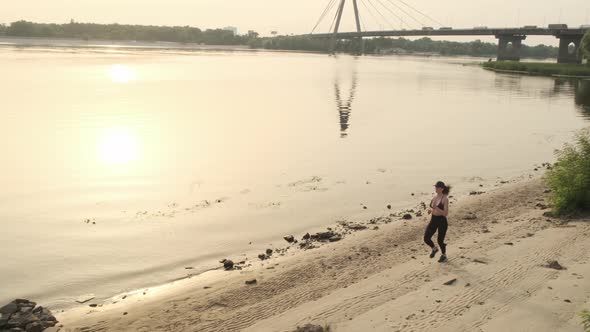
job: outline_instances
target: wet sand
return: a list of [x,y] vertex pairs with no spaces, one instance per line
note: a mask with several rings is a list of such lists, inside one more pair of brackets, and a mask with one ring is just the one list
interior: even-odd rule
[[[590,306],[590,267],[588,263],[590,248],[590,219],[564,220],[543,216],[546,197],[541,181],[537,178],[505,186],[481,195],[465,197],[451,204],[447,239],[449,262],[442,264],[428,258],[429,248],[422,243],[422,234],[427,222],[426,215],[405,221],[397,216],[362,221],[369,229],[346,235],[342,241],[324,244],[312,250],[293,250],[285,256],[273,254],[271,258],[234,271],[217,270],[163,287],[120,296],[95,308],[85,306],[56,314],[64,331],[288,331],[309,323],[328,325],[335,331],[576,331],[581,329],[577,313]],[[557,260],[566,270],[556,270],[546,266],[550,260]],[[246,286],[245,281],[254,280],[256,284]],[[455,279],[449,286],[444,284]]]

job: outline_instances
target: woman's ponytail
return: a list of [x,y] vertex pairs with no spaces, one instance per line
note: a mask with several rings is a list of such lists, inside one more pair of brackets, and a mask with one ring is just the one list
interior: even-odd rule
[[443,189],[442,193],[445,195],[449,195],[451,189],[451,185],[445,185],[445,187]]

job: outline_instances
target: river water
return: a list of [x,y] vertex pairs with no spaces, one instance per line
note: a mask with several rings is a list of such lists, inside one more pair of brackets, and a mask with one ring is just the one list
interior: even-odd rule
[[0,146],[2,153],[0,213],[2,263],[0,267],[0,303],[22,296],[55,307],[71,306],[78,295],[91,293],[100,298],[186,276],[189,265],[193,274],[218,266],[218,260],[281,245],[281,237],[327,226],[341,219],[357,219],[388,213],[387,204],[400,209],[430,198],[433,183],[440,179],[455,185],[455,195],[494,188],[500,181],[527,177],[538,164],[554,160],[553,153],[579,129],[589,126],[590,106],[588,82],[498,74],[476,67],[477,59],[399,56],[395,57],[360,57],[254,51],[159,49],[135,49],[115,47],[4,46],[0,48],[1,81]]

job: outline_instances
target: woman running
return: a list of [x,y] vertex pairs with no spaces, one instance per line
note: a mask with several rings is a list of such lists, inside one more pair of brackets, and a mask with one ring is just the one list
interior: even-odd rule
[[451,189],[450,185],[445,185],[443,181],[438,181],[435,185],[436,196],[431,201],[430,207],[427,212],[432,215],[431,219],[425,231],[424,238],[425,243],[432,248],[430,258],[433,258],[439,250],[435,245],[431,239],[435,232],[438,230],[437,242],[440,247],[442,254],[437,262],[444,262],[447,260],[446,253],[446,245],[444,241],[448,226],[447,219],[449,207],[448,195]]

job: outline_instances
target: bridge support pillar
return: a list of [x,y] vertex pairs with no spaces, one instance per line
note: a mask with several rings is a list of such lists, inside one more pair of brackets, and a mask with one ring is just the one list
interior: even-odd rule
[[333,36],[330,45],[330,52],[331,54],[335,53],[335,49],[337,41],[337,37],[341,19],[344,8],[345,2],[347,0],[341,0],[341,1],[337,10],[335,26],[334,27]]
[[[582,41],[583,35],[558,35],[555,37],[559,38],[559,47],[557,63],[571,63],[580,64],[582,63],[582,59],[578,51]],[[572,46],[570,49],[570,45]]]
[[497,35],[496,38],[499,39],[498,48],[497,60],[500,61],[510,60],[511,61],[520,61],[520,52],[522,45],[522,40],[526,39],[526,36],[522,35]]
[[[359,34],[361,31],[361,26],[358,7],[357,0],[353,0],[353,6],[357,31]],[[358,54],[363,56],[364,52],[364,40],[361,36],[359,39],[358,37]]]

